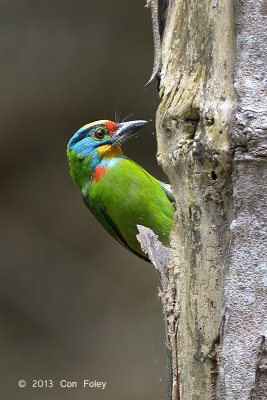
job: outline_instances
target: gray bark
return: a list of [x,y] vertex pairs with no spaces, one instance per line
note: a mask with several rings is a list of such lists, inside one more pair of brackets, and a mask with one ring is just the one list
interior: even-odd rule
[[238,98],[238,105],[234,116],[231,133],[234,153],[233,188],[234,210],[234,218],[230,225],[231,235],[231,242],[227,276],[225,287],[225,325],[221,352],[220,385],[220,391],[222,398],[231,399],[267,399],[267,364],[266,349],[267,327],[267,303],[266,299],[267,277],[267,214],[266,210],[267,196],[266,163],[267,147],[266,86],[266,24],[264,20],[267,9],[265,2],[247,0],[235,2],[235,14],[237,34],[236,47],[236,60],[234,74],[234,85]]
[[176,201],[175,222],[171,237],[173,251],[169,273],[168,292],[164,298],[169,300],[166,315],[168,334],[168,346],[172,354],[172,399],[188,400],[193,399],[238,399],[242,400],[267,398],[266,321],[267,302],[263,292],[267,285],[266,270],[266,184],[266,156],[264,108],[263,50],[266,45],[266,29],[263,18],[266,11],[263,1],[239,0],[235,4],[230,0],[209,1],[176,0],[169,1],[163,17],[165,26],[162,37],[161,54],[162,65],[159,90],[161,101],[157,114],[158,160],[169,178],[173,188]]

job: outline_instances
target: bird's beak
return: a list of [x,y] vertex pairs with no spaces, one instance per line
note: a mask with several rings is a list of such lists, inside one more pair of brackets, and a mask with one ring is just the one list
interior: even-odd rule
[[117,145],[122,143],[128,140],[130,137],[134,137],[135,135],[144,125],[148,123],[147,121],[143,120],[139,120],[135,121],[131,121],[120,123],[117,125],[116,132],[111,138],[111,144],[113,145]]

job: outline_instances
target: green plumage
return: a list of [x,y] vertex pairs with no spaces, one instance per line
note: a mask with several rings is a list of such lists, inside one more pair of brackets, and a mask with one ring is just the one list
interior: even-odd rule
[[99,221],[113,236],[121,241],[125,241],[125,245],[135,252],[143,256],[144,254],[140,249],[140,245],[136,238],[137,232],[136,224],[147,226],[158,235],[160,241],[165,245],[169,245],[169,234],[173,224],[172,217],[173,210],[170,202],[165,193],[156,180],[139,166],[129,159],[123,159],[107,170],[106,174],[102,176],[98,182],[94,181],[89,184],[83,193],[85,202]]
[[169,235],[173,225],[173,208],[170,199],[170,189],[152,176],[136,163],[123,156],[119,147],[114,145],[110,146],[109,142],[103,140],[103,145],[107,151],[103,152],[100,145],[87,155],[82,155],[69,145],[68,153],[71,175],[80,188],[86,205],[107,231],[115,238],[137,255],[147,260],[147,256],[142,251],[136,237],[138,232],[136,225],[143,225],[153,230],[163,244],[169,247]]

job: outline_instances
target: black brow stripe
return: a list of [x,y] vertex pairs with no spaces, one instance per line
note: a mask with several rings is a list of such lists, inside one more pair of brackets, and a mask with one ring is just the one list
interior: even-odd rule
[[73,139],[72,144],[72,145],[77,143],[86,137],[89,132],[98,128],[100,128],[104,126],[102,125],[94,125],[96,126],[92,126],[87,128],[80,132],[80,134],[76,137],[78,138]]

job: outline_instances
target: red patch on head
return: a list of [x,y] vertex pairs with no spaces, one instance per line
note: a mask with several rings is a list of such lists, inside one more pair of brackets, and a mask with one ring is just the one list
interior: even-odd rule
[[95,168],[94,174],[93,174],[91,179],[96,181],[97,182],[101,177],[102,176],[106,173],[106,168],[103,167],[99,164],[96,169]]
[[111,135],[115,134],[116,132],[116,128],[118,124],[119,123],[116,123],[112,121],[109,121],[105,122],[105,124],[107,127]]

